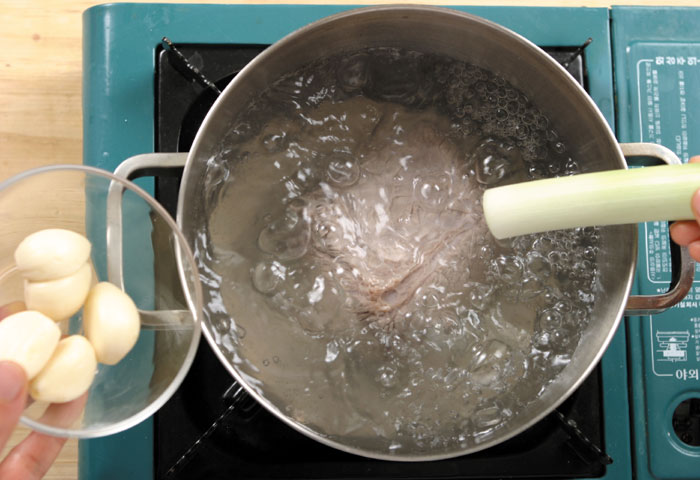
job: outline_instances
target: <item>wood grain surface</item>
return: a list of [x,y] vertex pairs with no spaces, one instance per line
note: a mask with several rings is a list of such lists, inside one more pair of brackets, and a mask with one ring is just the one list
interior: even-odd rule
[[[74,0],[0,0],[0,181],[27,169],[50,164],[82,162],[81,73],[81,13],[97,2]],[[77,478],[77,441],[70,440],[45,478],[67,480]],[[473,4],[478,5],[609,6],[609,1],[442,1],[417,2],[447,5]],[[621,0],[611,3],[620,4],[673,5],[700,6],[700,0],[672,1]],[[23,427],[18,427],[0,456],[2,459],[10,447],[17,444],[29,431]],[[405,3],[348,0],[339,2],[306,1],[298,3],[344,3],[348,4]],[[73,208],[78,218],[82,209],[64,198],[67,208]],[[206,3],[253,3],[236,1],[210,1]],[[279,1],[257,1],[256,3],[296,3]],[[191,1],[170,1],[170,3],[198,3]],[[3,216],[3,229],[8,216]],[[63,197],[59,196],[56,201],[60,203]]]

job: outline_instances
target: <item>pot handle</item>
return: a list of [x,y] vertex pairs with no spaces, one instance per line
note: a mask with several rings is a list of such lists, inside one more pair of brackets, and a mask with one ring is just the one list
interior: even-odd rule
[[[122,199],[125,187],[121,184],[116,182],[111,182],[108,190],[106,214],[107,276],[109,281],[124,290],[122,234]],[[115,170],[114,174],[123,178],[130,180],[137,177],[151,175],[163,169],[182,168],[186,162],[188,153],[153,153],[133,156],[125,160]],[[177,329],[191,329],[193,324],[191,311],[187,310],[139,310],[142,328],[152,330]]]
[[[644,295],[630,296],[627,301],[624,315],[629,316],[634,316],[658,314],[675,305],[686,296],[693,284],[695,272],[695,263],[690,256],[686,247],[680,247],[671,241],[672,261],[672,278],[669,289],[666,293],[655,295]],[[669,165],[677,165],[682,164],[681,160],[669,149],[661,145],[653,143],[624,143],[620,145],[625,158],[643,157],[649,157],[658,159]]]

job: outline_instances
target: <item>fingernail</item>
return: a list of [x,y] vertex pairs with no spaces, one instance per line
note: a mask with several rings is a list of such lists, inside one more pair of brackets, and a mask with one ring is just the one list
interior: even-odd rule
[[2,361],[0,364],[0,403],[10,403],[15,400],[22,390],[25,382],[25,375],[23,369],[18,365],[12,362]]

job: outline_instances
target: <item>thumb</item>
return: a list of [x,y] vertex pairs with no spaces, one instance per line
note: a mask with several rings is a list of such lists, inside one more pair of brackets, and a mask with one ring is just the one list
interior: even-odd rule
[[4,446],[16,425],[23,410],[26,404],[27,381],[24,369],[15,363],[7,361],[0,361],[0,450]]
[[700,189],[698,189],[693,195],[691,198],[691,208],[695,217],[696,221],[700,224]]

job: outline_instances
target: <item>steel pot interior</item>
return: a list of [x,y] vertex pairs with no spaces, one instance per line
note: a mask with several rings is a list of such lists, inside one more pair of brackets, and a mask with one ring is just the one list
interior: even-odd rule
[[[241,71],[225,90],[207,116],[195,139],[185,169],[178,207],[178,221],[189,242],[202,254],[205,242],[198,236],[209,216],[207,192],[208,161],[223,148],[222,142],[242,106],[252,97],[283,75],[309,62],[329,55],[371,47],[396,47],[430,53],[439,53],[480,66],[503,77],[527,96],[551,121],[586,172],[626,167],[620,148],[601,114],[583,89],[553,60],[533,44],[509,30],[477,17],[451,10],[421,6],[373,7],[346,12],[314,23],[290,35],[266,50]],[[284,401],[258,386],[251,370],[246,368],[246,358],[234,347],[222,340],[231,326],[230,318],[213,316],[204,325],[205,336],[226,368],[265,407],[286,423],[321,442],[348,452],[375,458],[397,460],[434,460],[458,456],[490,447],[521,432],[548,414],[574,391],[596,365],[612,337],[620,320],[631,286],[636,258],[636,226],[628,225],[602,229],[599,257],[600,282],[593,314],[574,356],[568,366],[516,420],[482,443],[461,449],[407,452],[395,455],[377,449],[370,439],[365,442],[341,438],[328,438],[310,427],[292,419],[286,414]]]

